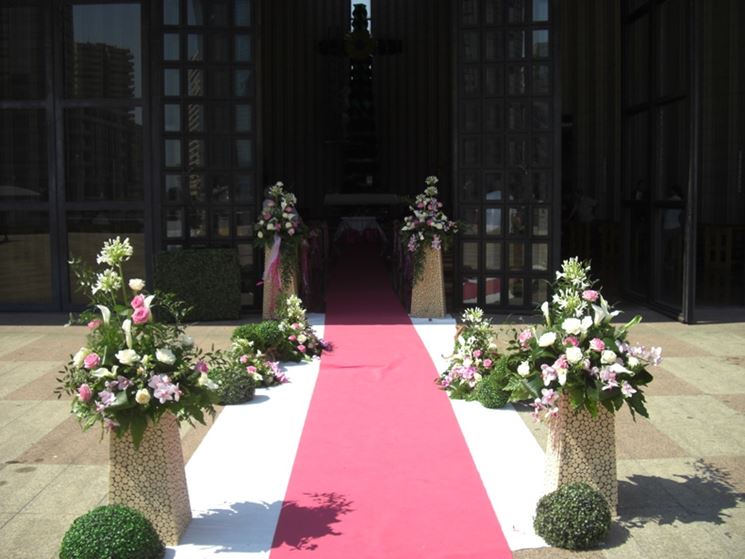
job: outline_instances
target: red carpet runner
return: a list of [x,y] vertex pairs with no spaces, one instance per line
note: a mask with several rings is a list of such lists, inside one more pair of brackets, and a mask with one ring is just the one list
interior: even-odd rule
[[436,370],[407,315],[395,297],[379,257],[359,252],[344,259],[343,269],[337,269],[328,290],[325,338],[333,343],[334,351],[324,356],[275,536],[270,559],[313,557],[338,559],[389,558],[455,559],[506,558],[511,555],[446,395],[435,388]]

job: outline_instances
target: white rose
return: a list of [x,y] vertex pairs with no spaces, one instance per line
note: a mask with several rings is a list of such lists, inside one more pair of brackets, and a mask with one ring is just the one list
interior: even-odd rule
[[193,338],[185,334],[181,334],[179,338],[179,344],[183,347],[191,347],[195,344]]
[[589,329],[593,324],[593,320],[591,316],[586,316],[582,318],[581,323],[581,332],[582,334],[586,334]]
[[292,223],[290,222],[286,222],[285,224],[285,228],[287,229],[291,229],[292,227]]
[[576,364],[580,362],[583,358],[583,354],[582,350],[578,347],[571,346],[567,348],[565,353],[568,362],[572,364]]
[[629,356],[627,362],[628,366],[633,368],[638,366],[639,365],[639,361],[636,357],[632,356]]
[[151,399],[151,396],[149,392],[146,388],[142,388],[136,392],[135,401],[139,404],[144,405],[148,404]]
[[269,232],[270,231],[274,230],[274,224],[270,223],[269,222],[266,226],[266,228]]
[[126,350],[121,350],[114,355],[122,365],[132,365],[140,360],[140,356],[132,349],[124,349]]
[[145,281],[141,279],[137,278],[134,278],[129,280],[128,284],[131,290],[137,292],[138,292],[144,289],[145,285]]
[[581,332],[581,323],[579,319],[575,318],[566,318],[562,324],[562,328],[565,332],[569,334],[576,335]]
[[307,341],[307,337],[303,334],[302,334],[297,337],[298,343],[299,341],[302,345],[303,344]]
[[521,362],[521,363],[518,367],[517,371],[520,376],[525,377],[527,377],[530,373],[530,365],[528,360]]
[[604,350],[601,355],[601,364],[612,364],[616,362],[617,357],[616,353],[611,350]]
[[257,233],[257,237],[259,238],[263,238],[263,232],[259,231]]
[[72,362],[74,367],[79,368],[83,367],[84,363],[85,357],[91,353],[89,349],[82,346],[74,356],[73,355]]
[[155,356],[157,360],[167,365],[172,365],[176,362],[176,357],[174,353],[168,348],[160,348],[156,350]]
[[548,347],[554,344],[557,336],[554,332],[547,332],[540,336],[538,340],[538,345],[541,347]]

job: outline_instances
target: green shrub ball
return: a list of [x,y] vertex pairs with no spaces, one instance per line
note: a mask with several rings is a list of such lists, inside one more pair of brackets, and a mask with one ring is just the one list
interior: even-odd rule
[[254,342],[254,348],[263,352],[272,360],[281,361],[300,361],[302,358],[298,353],[294,351],[291,342],[287,339],[287,335],[281,330],[278,321],[270,320],[266,320],[260,323],[251,323],[242,325],[236,328],[233,333],[231,338],[234,340],[239,339],[245,339]]
[[478,385],[476,391],[476,398],[484,407],[492,409],[502,408],[507,404],[510,394],[503,390],[503,378],[494,373],[485,377]]
[[164,556],[165,547],[150,522],[138,511],[119,505],[109,505],[98,507],[79,517],[75,520],[63,538],[59,555],[60,559],[159,559]]
[[588,549],[596,546],[604,540],[610,527],[611,517],[607,500],[596,490],[585,483],[565,484],[557,490],[541,498],[537,506],[534,528],[536,533],[544,539],[550,546],[568,549]]
[[216,393],[218,397],[218,403],[221,405],[231,405],[240,404],[254,399],[256,385],[254,380],[246,371],[245,367],[234,369],[212,369],[209,374],[218,386]]

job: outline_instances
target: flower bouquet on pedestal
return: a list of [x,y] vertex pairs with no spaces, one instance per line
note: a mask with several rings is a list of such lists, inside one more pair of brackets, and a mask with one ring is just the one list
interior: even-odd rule
[[401,242],[405,244],[413,265],[413,278],[411,314],[415,316],[428,317],[442,317],[445,313],[444,281],[443,276],[442,253],[443,246],[451,240],[453,234],[457,233],[458,227],[456,223],[448,219],[442,210],[443,203],[438,200],[437,177],[431,176],[424,180],[427,186],[422,194],[417,195],[414,204],[409,207],[412,213],[404,218],[404,224],[401,230]]
[[306,232],[306,228],[296,209],[297,200],[295,195],[284,190],[283,182],[278,182],[267,189],[261,212],[256,222],[256,236],[257,244],[265,249],[263,318],[275,318],[277,299],[280,293],[296,293],[300,248]]

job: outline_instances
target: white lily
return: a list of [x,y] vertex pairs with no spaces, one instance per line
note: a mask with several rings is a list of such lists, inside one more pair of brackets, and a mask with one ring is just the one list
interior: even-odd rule
[[133,340],[132,338],[131,329],[132,323],[131,319],[125,319],[122,324],[122,330],[124,331],[127,345],[128,349],[132,349]]
[[108,325],[110,321],[111,312],[106,306],[102,305],[97,305],[97,306],[101,312],[104,323]]

